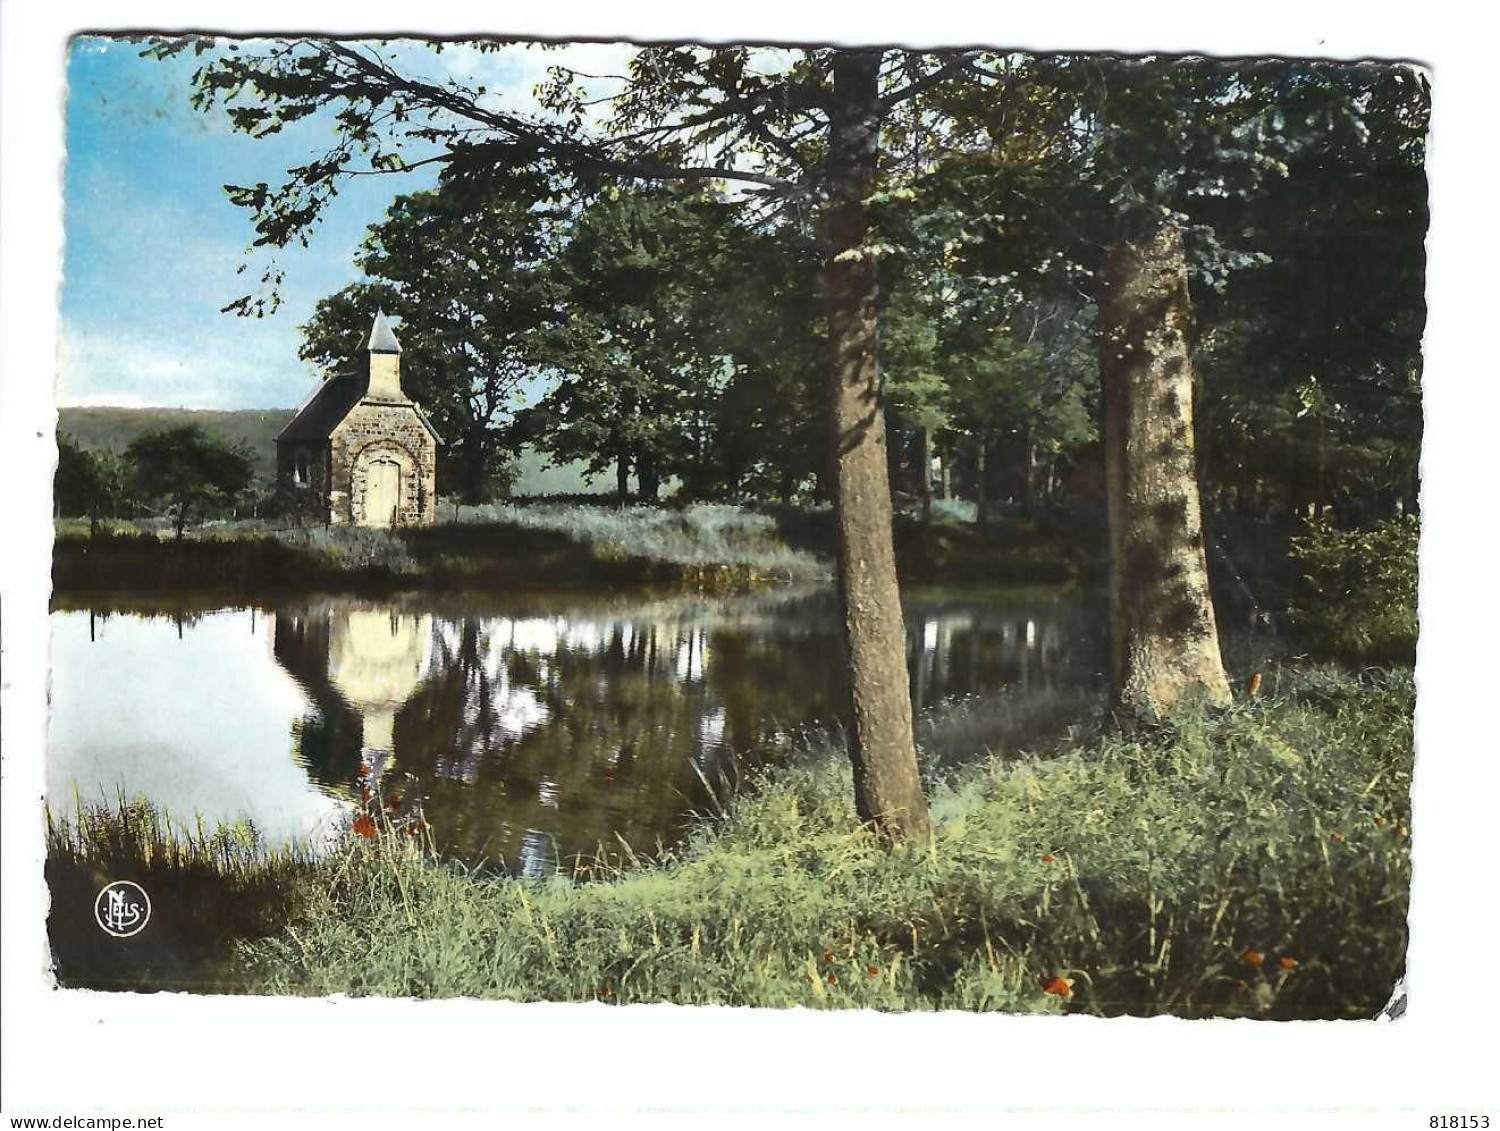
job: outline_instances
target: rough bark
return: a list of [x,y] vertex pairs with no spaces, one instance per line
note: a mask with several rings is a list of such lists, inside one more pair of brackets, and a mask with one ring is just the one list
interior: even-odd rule
[[849,663],[853,726],[850,741],[857,811],[884,836],[895,841],[928,833],[928,811],[916,763],[904,630],[894,558],[884,416],[876,347],[876,278],[865,203],[875,171],[879,123],[878,78],[880,52],[842,52],[836,57],[830,142],[831,200],[826,216],[825,298],[829,348],[828,395],[838,549],[838,575]]
[[1191,312],[1181,234],[1165,225],[1140,244],[1120,244],[1108,251],[1101,317],[1101,365],[1106,417],[1106,490],[1111,556],[1115,709],[1124,716],[1158,718],[1180,700],[1196,696],[1211,704],[1225,704],[1232,698],[1222,663],[1208,581],[1194,453],[1192,371],[1188,349]]

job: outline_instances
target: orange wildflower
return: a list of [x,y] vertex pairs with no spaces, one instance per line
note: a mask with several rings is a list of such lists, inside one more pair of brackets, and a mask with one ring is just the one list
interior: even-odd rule
[[1295,957],[1284,955],[1278,958],[1278,966],[1284,970],[1290,970],[1298,967],[1298,961]]
[[1250,965],[1258,967],[1262,965],[1265,957],[1263,953],[1251,947],[1246,949],[1241,956],[1244,961]]
[[1043,985],[1043,989],[1045,993],[1062,997],[1071,997],[1073,980],[1057,975]]
[[1262,673],[1256,672],[1249,676],[1247,683],[1247,692],[1249,696],[1253,697],[1257,695],[1262,685]]
[[367,803],[372,799],[372,795],[371,791],[367,786],[361,789],[361,797],[363,802]]
[[358,772],[360,776],[367,776],[371,773],[371,768],[368,763],[362,762],[358,766]]
[[868,966],[868,972],[870,976],[878,976],[880,972],[878,965],[872,964]]
[[832,963],[834,960],[834,954],[830,951],[825,953],[824,958],[824,963]]
[[362,815],[353,822],[352,831],[356,834],[366,838],[373,837],[376,831],[376,827],[372,819],[367,815]]
[[827,977],[828,983],[831,985],[837,985],[837,974],[830,972]]
[[1043,863],[1047,863],[1049,864],[1055,862],[1055,856],[1050,853],[1043,853],[1040,859]]
[[388,807],[393,811],[398,810],[400,803],[400,798],[399,794],[392,794],[388,800]]
[[1336,842],[1341,842],[1345,839],[1344,834],[1338,831],[1332,831],[1330,834],[1330,838]]

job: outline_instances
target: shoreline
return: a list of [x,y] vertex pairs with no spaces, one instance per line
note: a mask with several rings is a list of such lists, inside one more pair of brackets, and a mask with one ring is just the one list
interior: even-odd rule
[[[323,593],[387,596],[406,591],[489,589],[502,592],[608,592],[622,589],[732,593],[832,582],[831,517],[826,512],[770,511],[706,504],[688,508],[640,507],[622,511],[577,505],[486,507],[470,520],[387,530],[337,527],[269,528],[258,522],[203,528],[178,541],[134,524],[103,530],[93,536],[60,522],[53,553],[54,594],[74,598],[95,594],[193,592],[277,597]],[[894,523],[898,570],[904,585],[1058,585],[1100,577],[1096,532],[1091,526],[1040,518],[1008,519],[981,527],[941,521],[925,524],[900,518]]]
[[[1324,665],[1280,667],[1267,676],[1267,693],[1205,718],[1183,718],[1153,737],[1122,738],[1092,723],[1037,755],[1002,762],[980,753],[929,781],[937,830],[931,843],[890,853],[861,831],[848,804],[848,764],[826,745],[748,782],[694,828],[683,846],[651,858],[612,849],[572,876],[526,879],[474,874],[413,847],[396,817],[375,806],[369,837],[352,830],[328,860],[259,850],[241,833],[200,834],[199,848],[153,845],[150,819],[98,820],[87,837],[54,823],[47,866],[54,894],[51,932],[61,984],[121,987],[146,950],[97,945],[91,932],[73,930],[79,898],[101,874],[192,891],[191,906],[173,921],[178,899],[161,899],[163,927],[186,967],[157,971],[158,987],[234,992],[783,1005],[1277,1017],[1372,1017],[1385,1003],[1404,954],[1409,862],[1412,676],[1409,669],[1355,672]],[[192,922],[219,924],[214,907],[230,899],[246,928],[231,944],[220,926],[194,946]]]

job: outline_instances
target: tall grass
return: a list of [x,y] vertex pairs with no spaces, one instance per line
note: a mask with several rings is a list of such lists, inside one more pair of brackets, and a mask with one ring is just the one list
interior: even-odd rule
[[829,567],[818,555],[792,546],[779,536],[775,519],[740,507],[701,505],[684,509],[634,508],[623,512],[592,505],[495,506],[459,508],[456,523],[452,506],[441,506],[442,526],[389,529],[279,525],[255,519],[200,528],[179,542],[145,526],[111,527],[92,538],[61,522],[54,552],[54,583],[61,592],[130,589],[302,590],[331,587],[384,589],[484,585],[546,589],[595,586],[681,584],[697,588],[732,588],[756,583],[810,580],[829,575]]
[[[45,872],[51,895],[48,929],[58,978],[65,984],[111,989],[185,989],[226,992],[243,990],[244,982],[233,962],[235,943],[283,929],[317,881],[319,855],[303,844],[271,849],[251,822],[206,824],[177,822],[144,800],[119,796],[111,803],[86,804],[77,798],[70,816],[47,810]],[[116,880],[132,880],[146,890],[153,904],[147,932],[123,940],[105,935],[93,920],[94,899],[105,885]]]
[[831,575],[831,564],[816,555],[789,546],[781,536],[773,516],[735,505],[696,504],[681,508],[642,507],[624,508],[560,504],[529,505],[489,504],[475,507],[441,508],[440,519],[466,523],[487,523],[562,534],[606,556],[643,559],[697,567],[723,565],[750,567],[767,575],[799,580]]
[[1269,675],[1270,694],[1208,718],[1181,717],[1148,736],[1079,735],[1069,750],[1048,759],[986,760],[946,775],[932,787],[936,831],[930,841],[887,852],[862,829],[851,810],[848,769],[835,753],[772,773],[727,801],[723,819],[704,824],[685,847],[647,862],[625,851],[603,855],[580,875],[531,880],[477,876],[432,858],[386,851],[378,839],[357,844],[289,931],[242,946],[247,982],[258,991],[831,1007],[946,1008],[1303,1018],[1370,1017],[1383,1007],[1403,964],[1409,861],[1412,679],[1409,672],[1349,674],[1316,668]]

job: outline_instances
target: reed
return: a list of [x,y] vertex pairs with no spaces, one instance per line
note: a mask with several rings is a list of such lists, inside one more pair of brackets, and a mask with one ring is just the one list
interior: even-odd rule
[[1147,736],[1081,730],[1045,758],[987,759],[944,773],[931,787],[936,830],[931,840],[889,852],[860,827],[850,808],[848,772],[836,751],[810,751],[795,765],[752,775],[681,848],[651,851],[616,845],[568,874],[529,880],[474,874],[425,854],[390,852],[377,835],[355,844],[326,890],[289,931],[245,944],[239,953],[249,985],[264,992],[783,1006],[1006,1010],[1308,1018],[1371,1017],[1383,1007],[1404,962],[1409,859],[1412,682],[1410,672],[1349,673],[1321,668],[1270,672],[1262,695],[1210,718],[1179,718]]

